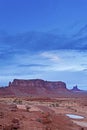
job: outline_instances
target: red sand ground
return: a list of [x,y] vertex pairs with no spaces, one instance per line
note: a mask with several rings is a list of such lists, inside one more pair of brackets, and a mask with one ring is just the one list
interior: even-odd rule
[[[43,99],[43,100],[38,99],[31,101],[30,98],[20,98],[14,97],[16,98],[0,98],[0,130],[87,130],[87,127],[78,125],[73,121],[79,121],[77,122],[83,121],[87,122],[87,111],[86,113],[87,107],[87,102],[86,98],[81,98],[77,99],[73,98],[66,98],[48,99],[50,100]],[[67,113],[79,114],[81,115],[86,117],[82,120],[73,120],[68,117],[65,115]],[[17,107],[17,104],[22,105],[20,106],[25,105],[25,109],[24,110],[22,106],[19,110]],[[33,109],[34,108],[36,109]]]

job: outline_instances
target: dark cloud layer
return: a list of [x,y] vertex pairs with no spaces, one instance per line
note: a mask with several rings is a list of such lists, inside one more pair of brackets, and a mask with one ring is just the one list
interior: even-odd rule
[[[78,35],[78,37],[74,36],[73,38],[73,35],[70,36],[57,33],[57,34],[53,32],[30,32],[22,33],[10,36],[6,35],[0,37],[0,42],[3,46],[3,50],[0,52],[4,52],[3,51],[7,53],[7,55],[9,55],[22,52],[25,51],[35,52],[40,51],[57,50],[61,49],[65,49],[82,50],[86,50],[87,48],[87,42],[86,42],[87,40],[86,31],[85,31],[87,27],[87,25],[86,25],[81,29],[80,29],[78,33],[75,35]],[[4,56],[4,53],[1,53],[2,57]],[[81,36],[82,33],[82,38]]]
[[39,64],[23,64],[19,65],[19,67],[47,67],[49,65]]

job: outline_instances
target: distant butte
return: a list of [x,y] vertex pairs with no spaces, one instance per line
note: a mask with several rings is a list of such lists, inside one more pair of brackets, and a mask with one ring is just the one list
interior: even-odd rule
[[77,85],[73,87],[74,88],[70,90],[74,91],[81,91],[78,87]]
[[0,96],[26,96],[24,97],[28,96],[41,97],[66,97],[70,95],[71,97],[73,92],[74,91],[80,90],[75,86],[72,90],[72,91],[68,89],[67,89],[66,85],[67,84],[61,81],[45,81],[41,79],[32,79],[28,80],[20,79],[15,79],[11,82],[8,83],[10,84],[6,87],[1,87],[0,90]]

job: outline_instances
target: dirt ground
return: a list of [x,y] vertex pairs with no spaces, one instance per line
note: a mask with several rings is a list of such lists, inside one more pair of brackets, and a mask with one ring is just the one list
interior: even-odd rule
[[[28,97],[24,98],[16,97],[8,97],[10,98],[2,97],[4,98],[0,98],[0,130],[87,130],[87,99],[85,98],[47,98],[49,99],[42,98],[40,99],[36,98],[32,99]],[[65,115],[70,113],[71,114],[79,115],[84,117],[84,119],[71,119]]]

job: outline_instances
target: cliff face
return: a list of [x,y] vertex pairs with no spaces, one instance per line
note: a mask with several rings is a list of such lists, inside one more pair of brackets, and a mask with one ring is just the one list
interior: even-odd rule
[[14,79],[13,82],[9,82],[9,87],[44,87],[50,89],[66,89],[66,84],[64,82],[60,81],[54,82],[50,81],[46,81],[39,79],[26,80]]
[[68,90],[66,88],[66,84],[64,82],[58,81],[56,82],[46,81],[39,79],[25,80],[14,79],[12,83],[10,81],[9,86],[9,87],[14,88],[24,89],[25,91],[25,89],[33,91],[31,90],[35,91],[34,90],[36,91],[37,89],[39,93],[40,90],[46,91],[46,90],[50,91],[53,90],[51,91],[59,90],[63,91],[61,90]]
[[[9,82],[9,84],[7,88],[6,89],[9,91],[7,92],[13,94],[11,95],[21,96],[36,95],[42,95],[46,96],[44,95],[58,94],[58,92],[63,92],[67,91],[66,85],[65,83],[60,81],[54,82],[50,81],[46,81],[39,79],[24,80],[20,79],[14,79],[13,82]],[[5,90],[5,88],[3,89]]]
[[12,83],[11,81],[9,84],[9,86],[14,87],[18,87],[16,86],[23,87],[43,87],[44,85],[44,80],[39,79],[41,80],[37,79],[33,80],[35,79],[30,80],[26,80],[18,79],[14,79]]

